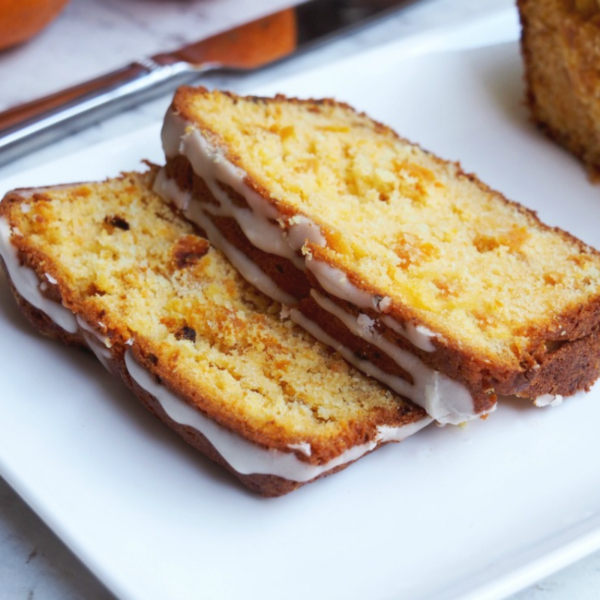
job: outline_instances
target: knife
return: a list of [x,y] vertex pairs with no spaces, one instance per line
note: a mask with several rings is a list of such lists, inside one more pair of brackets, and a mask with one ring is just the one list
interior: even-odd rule
[[137,61],[121,69],[40,99],[0,112],[0,164],[8,162],[112,115],[154,98],[211,71],[220,71],[243,73],[251,72],[296,55],[330,39],[348,33],[417,0],[311,0],[302,4],[277,12],[176,50]]

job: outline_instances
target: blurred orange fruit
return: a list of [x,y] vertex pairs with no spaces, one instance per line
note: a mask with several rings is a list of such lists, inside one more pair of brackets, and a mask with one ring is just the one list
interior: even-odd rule
[[51,22],[62,10],[69,0],[0,0],[0,50],[28,40],[39,32]]

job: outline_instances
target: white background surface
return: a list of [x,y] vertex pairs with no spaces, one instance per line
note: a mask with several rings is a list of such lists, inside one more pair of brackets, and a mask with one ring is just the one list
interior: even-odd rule
[[[75,0],[52,28],[28,45],[0,56],[0,76],[3,82],[0,105],[8,106],[115,67],[141,55],[178,44],[183,30],[187,40],[222,29],[247,17],[256,16],[275,6],[283,6],[286,2],[183,2],[175,3],[137,0],[125,4],[115,1]],[[0,484],[0,598],[106,598],[110,596],[5,484]],[[425,1],[377,27],[321,50],[281,69],[281,75],[302,70],[353,52],[358,56],[367,47],[443,24],[458,24],[468,17],[487,13],[511,3],[499,0],[489,1],[430,0]],[[165,98],[96,127],[44,151],[0,170],[0,179],[46,161],[157,120],[169,101]],[[538,598],[597,598],[596,587],[599,583],[600,558],[596,555],[518,595],[519,600]],[[539,522],[552,518],[564,520],[565,525],[577,521],[586,530],[586,511],[592,514],[597,492],[593,487],[584,488],[585,495],[566,507],[556,500],[564,486],[580,486],[588,465],[583,461],[573,469],[573,479],[559,482],[555,494],[539,505]],[[400,131],[449,158],[459,158],[468,165],[486,148],[472,147],[472,155],[452,156],[452,147],[444,148],[432,129],[431,139],[420,129],[418,137],[411,134],[411,122],[407,119]],[[35,339],[32,347],[31,370],[36,373],[38,362],[73,361],[71,354]],[[534,446],[531,450],[538,453],[533,471],[523,473],[523,487],[514,489],[516,507],[526,501],[522,494],[530,477],[552,476],[553,466],[544,461],[545,449]],[[558,444],[579,443],[561,436],[565,418],[585,423],[587,411],[574,403],[574,408],[547,419],[555,423]],[[526,190],[519,186],[518,170],[511,181],[495,181],[495,170],[476,169],[484,180],[525,201]],[[515,90],[507,83],[501,70],[491,72],[490,83],[501,101],[513,102]],[[520,415],[516,421],[512,406],[506,414],[505,432],[507,436],[516,426],[529,435],[539,424]],[[376,472],[398,463],[398,449],[393,452],[379,452],[378,468],[371,460],[368,466]],[[326,510],[329,495],[324,491],[330,485],[326,482],[319,487],[310,485],[305,492],[311,503],[318,498]],[[476,445],[477,427],[470,427],[466,433],[432,432],[437,436],[460,435],[466,444]],[[409,446],[402,454],[404,460],[425,461],[426,457],[414,446],[412,454]],[[461,460],[461,469],[455,475],[456,484],[475,476]],[[494,501],[492,497],[485,499],[490,505],[489,518],[494,519]],[[185,450],[181,450],[183,463],[194,460]],[[495,547],[509,542],[500,536],[492,542]],[[349,565],[361,568],[356,557],[349,556]],[[535,523],[523,523],[523,531],[535,529]],[[545,219],[552,222],[553,208],[549,207]],[[589,435],[594,435],[593,424],[588,418]],[[93,368],[82,358],[82,370]],[[48,485],[52,486],[53,474],[47,473]],[[559,153],[551,155],[562,162],[563,158]],[[477,548],[474,536],[474,552],[486,550]],[[420,450],[427,445],[424,435]],[[519,456],[514,456],[514,464],[519,465]],[[472,127],[478,127],[475,114]],[[584,226],[579,235],[587,235]],[[358,555],[366,550],[358,547]],[[445,551],[452,552],[451,544]],[[15,313],[9,319],[18,319]]]

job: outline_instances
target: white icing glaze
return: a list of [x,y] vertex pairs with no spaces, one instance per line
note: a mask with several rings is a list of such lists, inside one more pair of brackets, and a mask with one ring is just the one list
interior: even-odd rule
[[[433,352],[436,348],[432,343],[430,338],[435,335],[423,326],[415,326],[409,322],[404,326],[391,317],[383,316],[377,318],[394,331],[400,334],[418,348],[428,352]],[[375,325],[375,321],[362,312],[357,321],[360,331],[359,336],[369,340],[372,334],[372,330]],[[327,306],[338,308],[333,302],[328,302]],[[324,297],[315,290],[315,294],[324,299]],[[326,306],[323,307],[327,310]]]
[[87,344],[103,366],[109,371],[112,372],[110,362],[112,355],[109,349],[112,345],[109,338],[100,334],[93,328],[80,316],[76,316],[76,320]]
[[[171,157],[180,152],[188,158],[196,174],[203,179],[214,197],[219,202],[219,206],[209,205],[204,206],[204,210],[211,215],[234,218],[250,242],[262,251],[291,260],[297,268],[304,270],[304,259],[299,253],[307,240],[317,245],[325,246],[326,241],[318,225],[304,215],[296,215],[287,219],[280,214],[276,207],[250,188],[245,182],[248,174],[228,160],[221,149],[215,146],[199,131],[188,125],[178,116],[170,112],[166,116],[163,128],[163,145],[167,156]],[[246,200],[248,207],[242,207],[235,204],[227,192],[220,187],[218,182],[226,184]],[[182,194],[181,190],[174,191],[163,184],[164,175],[160,178],[158,192],[177,203],[177,198]],[[177,143],[177,133],[182,137]]]
[[85,341],[87,345],[92,351],[96,357],[106,370],[112,373],[113,369],[111,368],[110,363],[111,353],[107,349],[100,345],[100,344],[93,334],[87,331],[82,332]]
[[40,282],[34,270],[20,264],[15,247],[10,243],[11,233],[10,228],[5,218],[0,217],[0,254],[3,258],[11,280],[18,293],[31,304],[46,314],[56,324],[67,332],[72,334],[77,332],[77,325],[76,320],[72,312],[60,304],[43,296],[40,290]]
[[172,201],[179,210],[183,211],[187,210],[191,197],[191,192],[183,190],[179,187],[175,181],[167,177],[165,169],[160,169],[155,179],[153,190],[159,195]]
[[[92,327],[80,316],[76,316],[76,320],[80,328],[86,332],[91,334],[101,346],[105,349],[110,349],[112,346],[112,344],[109,337],[103,335],[98,332]],[[110,351],[108,355],[110,358]]]
[[380,312],[385,313],[384,314],[388,312],[392,305],[392,299],[387,296],[385,296],[379,303],[378,307],[380,311]]
[[[335,296],[350,302],[359,308],[376,310],[378,312],[386,312],[391,307],[391,300],[387,297],[381,298],[359,289],[351,283],[342,271],[324,262],[313,259],[307,262],[307,267],[326,291]],[[415,325],[409,322],[402,324],[390,316],[382,315],[381,320],[384,324],[407,339],[418,348],[428,352],[432,352],[437,349],[430,339],[434,337],[442,338],[422,325]]]
[[[246,185],[246,173],[226,159],[221,149],[212,145],[198,130],[188,129],[181,140],[182,152],[189,160],[196,174],[203,179],[214,197],[221,206],[205,205],[204,210],[210,214],[217,216],[231,217],[235,219],[250,242],[255,246],[268,253],[287,258],[302,267],[303,259],[296,254],[283,234],[281,226],[276,220],[282,217],[275,207]],[[240,207],[233,202],[228,193],[219,186],[218,182],[224,183],[246,199],[248,207]]]
[[559,395],[547,394],[537,397],[534,402],[535,406],[542,408],[543,407],[550,406],[554,407],[560,405],[563,401],[563,396]]
[[185,134],[188,124],[185,120],[169,108],[166,114],[161,131],[161,138],[163,149],[167,158],[172,158],[181,153],[181,147],[182,139]]
[[350,282],[348,278],[344,272],[336,268],[329,265],[323,261],[317,260],[311,257],[306,263],[306,267],[316,278],[323,289],[329,293],[339,298],[347,301],[360,308],[367,309],[373,309],[379,311],[379,303],[382,298],[360,289]]
[[373,449],[383,441],[401,441],[427,425],[431,420],[425,419],[400,427],[380,427],[378,439],[369,443],[351,448],[326,464],[320,465],[311,465],[300,460],[295,454],[266,449],[247,441],[217,424],[183,401],[165,387],[157,383],[148,372],[139,365],[131,353],[127,351],[125,355],[125,362],[129,373],[137,384],[155,397],[170,418],[179,424],[191,427],[204,435],[227,462],[240,474],[265,474],[278,476],[293,481],[306,482],[338,466],[354,461]]
[[346,312],[329,299],[312,289],[311,294],[318,304],[345,324],[350,331],[364,339],[384,352],[413,378],[413,384],[400,377],[394,376],[384,372],[369,361],[360,359],[348,348],[336,342],[314,323],[302,315],[302,324],[298,320],[299,311],[293,310],[291,316],[292,320],[304,327],[310,327],[309,331],[318,339],[334,347],[350,362],[368,374],[382,381],[399,394],[408,398],[425,409],[429,415],[442,424],[458,424],[481,415],[474,411],[472,396],[463,385],[428,367],[415,355],[400,348],[388,340],[374,329],[374,321],[364,314],[358,317]]
[[402,428],[387,426],[378,426],[378,440],[382,443],[402,441],[398,439],[398,433],[399,429],[402,429],[405,436],[403,439],[415,433],[432,422],[432,419],[428,418],[414,423],[410,425],[407,425]]
[[385,315],[379,318],[384,324],[410,341],[415,346],[420,349],[429,352],[437,350],[431,340],[432,337],[439,337],[424,326],[420,325],[415,326],[413,323],[408,322],[403,325],[391,317]]
[[288,448],[292,450],[296,450],[308,457],[310,457],[312,453],[312,449],[311,445],[307,442],[301,442],[296,444],[288,444]]
[[[306,243],[309,242],[317,246],[325,247],[327,243],[326,239],[322,233],[320,227],[307,217],[302,215],[295,215],[287,220],[287,239],[290,246],[296,253],[301,250]],[[304,269],[304,263],[300,267]],[[283,221],[284,225],[285,228],[285,221]]]
[[284,291],[253,262],[243,253],[227,241],[210,219],[203,211],[201,206],[197,203],[191,203],[189,209],[184,213],[186,217],[204,230],[211,242],[225,254],[236,269],[243,274],[245,279],[265,294],[283,304],[295,304],[295,299]]
[[292,308],[290,311],[290,318],[318,340],[332,347],[351,364],[368,375],[382,382],[393,390],[399,380],[401,386],[404,385],[409,386],[408,382],[387,373],[386,373],[369,361],[359,358],[348,348],[330,336],[320,327],[313,321],[304,316],[299,310]]
[[93,336],[93,335],[87,332],[83,332],[84,339],[88,346],[102,365],[106,370],[112,373],[113,369],[111,368],[110,357],[110,353],[100,346]]
[[[356,320],[356,324],[357,328],[360,332],[360,337],[371,338],[374,334],[374,328],[376,324],[375,320],[374,320],[364,313],[360,313]],[[322,298],[322,295],[315,291],[312,292],[315,292],[310,294],[316,299],[317,297]]]

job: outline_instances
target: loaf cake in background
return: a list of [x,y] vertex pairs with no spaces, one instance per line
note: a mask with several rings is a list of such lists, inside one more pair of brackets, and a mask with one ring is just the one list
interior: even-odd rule
[[129,174],[105,182],[14,191],[6,195],[0,206],[0,251],[14,294],[23,312],[40,332],[73,345],[91,349],[109,370],[121,377],[146,407],[207,456],[236,475],[245,485],[265,496],[280,496],[318,477],[337,471],[384,443],[401,440],[431,422],[423,411],[359,372],[280,313],[283,308],[244,281],[221,253],[151,190],[156,172],[153,168],[144,174]]
[[583,160],[595,180],[600,174],[600,2],[596,0],[518,0],[522,29],[522,52],[524,60],[528,103],[533,119],[547,134]]
[[495,407],[497,395],[517,395],[541,405],[560,402],[561,398],[589,388],[600,374],[600,254],[567,233],[543,225],[532,211],[508,200],[453,163],[443,161],[344,104],[329,100],[241,97],[231,93],[180,87],[164,121],[162,137],[168,164],[158,175],[155,189],[178,206],[190,220],[199,225],[247,279],[273,298],[294,306],[290,316],[318,338],[334,347],[349,361],[422,407],[440,423],[458,423],[487,413]]

